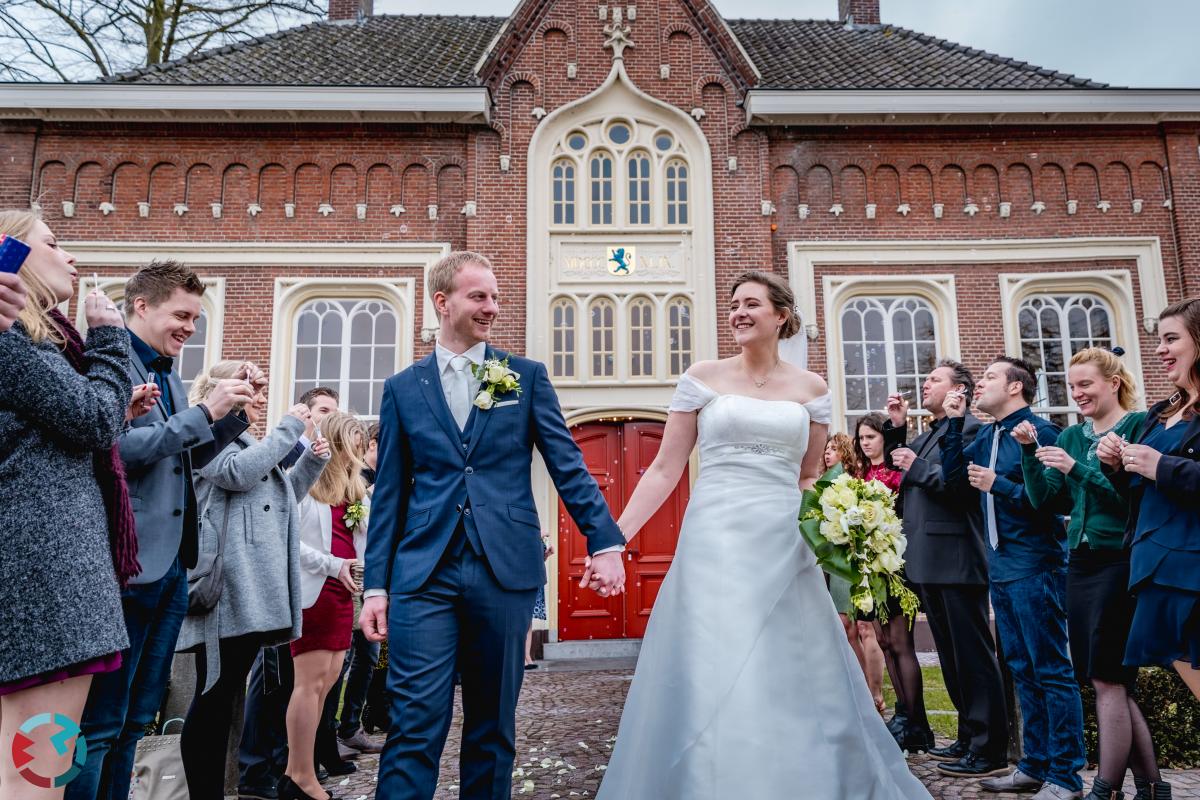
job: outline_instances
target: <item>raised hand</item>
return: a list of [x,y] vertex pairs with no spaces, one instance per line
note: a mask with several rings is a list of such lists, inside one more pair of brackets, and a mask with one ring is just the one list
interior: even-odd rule
[[243,364],[242,373],[245,378],[256,391],[261,389],[267,385],[268,381],[264,372],[256,365],[252,362],[247,361]]
[[[1061,448],[1054,446],[1046,446],[1037,448],[1035,455],[1044,466],[1056,469],[1065,475],[1070,473],[1077,461]],[[1021,424],[1029,424],[1027,421]]]
[[1127,443],[1124,438],[1113,432],[1109,432],[1102,437],[1098,444],[1097,455],[1102,462],[1115,469],[1121,468],[1121,454]]
[[898,393],[888,396],[886,403],[886,410],[890,420],[894,427],[898,428],[907,426],[907,416],[910,405],[902,393]]
[[323,437],[318,437],[312,444],[311,449],[314,454],[323,459],[328,459],[330,456],[330,449],[328,440]]
[[994,470],[974,464],[968,464],[968,483],[981,492],[990,493],[995,480],[996,474]]
[[901,447],[892,451],[891,456],[893,464],[897,470],[903,471],[907,471],[916,458],[916,453],[911,449],[907,447]]
[[85,297],[85,318],[89,328],[107,326],[124,327],[124,320],[114,304],[98,287]]
[[161,389],[154,382],[133,387],[131,400],[126,412],[126,418],[127,422],[142,416],[150,411],[156,404],[158,399],[161,395]]
[[233,378],[219,380],[204,402],[214,420],[223,419],[235,406],[239,406],[252,402],[254,395],[254,390],[245,380]]
[[1037,436],[1037,431],[1034,425],[1030,421],[1026,420],[1020,423],[1012,430],[1011,435],[1020,445],[1035,445],[1038,443]]
[[296,418],[305,424],[306,430],[310,424],[311,416],[311,412],[307,405],[299,402],[288,409],[287,415]]
[[4,272],[0,272],[0,332],[7,331],[16,320],[27,301],[27,294],[23,284],[16,274]]
[[957,418],[964,417],[969,405],[964,391],[960,390],[950,390],[946,395],[943,405],[943,409],[948,417],[953,418]]
[[1123,449],[1120,455],[1120,459],[1125,471],[1140,475],[1150,480],[1156,480],[1157,469],[1161,456],[1160,452],[1149,446],[1138,444],[1127,444]]

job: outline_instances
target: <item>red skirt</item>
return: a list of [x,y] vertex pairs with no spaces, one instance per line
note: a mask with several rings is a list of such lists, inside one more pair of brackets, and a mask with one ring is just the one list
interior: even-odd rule
[[333,577],[327,579],[315,603],[302,611],[302,636],[289,644],[292,657],[302,653],[319,650],[341,652],[350,648],[353,626],[353,601],[350,593],[342,583]]

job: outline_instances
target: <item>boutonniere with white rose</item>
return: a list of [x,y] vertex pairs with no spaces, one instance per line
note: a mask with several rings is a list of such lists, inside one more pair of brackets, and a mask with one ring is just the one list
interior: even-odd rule
[[485,411],[491,409],[495,403],[495,395],[510,392],[521,393],[521,388],[518,382],[520,375],[507,366],[509,362],[507,357],[502,360],[494,358],[487,359],[480,365],[473,365],[472,369],[475,377],[482,383],[472,403],[478,408]]

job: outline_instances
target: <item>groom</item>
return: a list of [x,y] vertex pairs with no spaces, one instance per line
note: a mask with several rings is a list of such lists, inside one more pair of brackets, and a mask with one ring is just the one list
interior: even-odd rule
[[[515,709],[524,673],[524,642],[538,588],[546,581],[540,525],[530,482],[532,448],[538,447],[562,501],[586,538],[592,559],[585,581],[606,596],[623,591],[625,574],[620,551],[625,541],[567,428],[544,364],[494,350],[487,342],[499,312],[497,282],[489,260],[476,252],[453,252],[430,270],[426,286],[441,321],[435,353],[387,380],[382,401],[376,482],[366,556],[364,604],[359,622],[370,641],[389,640],[388,691],[391,698],[391,728],[381,756],[376,800],[431,800],[437,784],[440,759],[452,717],[454,672],[460,672],[464,713],[460,768],[460,797],[464,800],[508,800],[515,752]],[[493,382],[479,379],[473,368],[493,359],[505,360],[518,377],[517,390],[496,390],[491,404],[482,401]]]

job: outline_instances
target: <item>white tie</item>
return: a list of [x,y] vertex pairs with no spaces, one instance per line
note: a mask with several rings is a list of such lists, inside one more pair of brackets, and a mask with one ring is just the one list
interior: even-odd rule
[[470,393],[470,375],[468,368],[473,362],[467,356],[459,355],[451,359],[450,364],[452,371],[450,383],[449,406],[452,414],[460,430],[464,429],[470,413],[471,404]]
[[[998,532],[994,496],[989,491],[985,496],[989,542],[993,550],[998,549]],[[995,426],[988,468],[995,471],[1002,430],[999,425]]]

